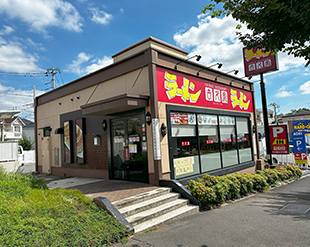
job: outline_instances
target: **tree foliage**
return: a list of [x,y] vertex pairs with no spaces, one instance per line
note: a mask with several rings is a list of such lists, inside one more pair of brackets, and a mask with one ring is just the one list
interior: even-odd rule
[[289,115],[303,112],[307,112],[308,111],[310,115],[310,109],[306,108],[300,108],[298,109],[291,109],[289,113],[288,113],[284,115]]
[[32,150],[34,145],[34,144],[30,139],[25,136],[23,136],[23,138],[19,140],[18,144],[23,147],[23,150]]
[[[251,48],[258,46],[260,48],[265,48],[274,52],[283,51],[293,55],[296,57],[303,57],[306,61],[306,66],[310,65],[310,1],[308,0],[210,0],[216,4],[208,4],[202,12],[205,13],[211,10],[211,17],[231,16],[238,21],[245,25],[253,33],[242,33],[238,30],[237,33],[239,39],[246,47]],[[241,26],[237,24],[237,29],[240,30]],[[215,8],[220,5],[221,9]]]

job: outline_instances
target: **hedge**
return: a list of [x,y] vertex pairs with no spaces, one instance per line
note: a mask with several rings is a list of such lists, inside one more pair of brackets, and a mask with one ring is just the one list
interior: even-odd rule
[[225,202],[234,200],[249,195],[247,194],[262,192],[281,183],[299,179],[302,175],[302,171],[297,166],[289,165],[282,166],[278,166],[273,169],[268,169],[261,171],[257,171],[253,174],[246,173],[222,176],[214,176],[206,174],[196,180],[191,180],[185,187],[190,190],[190,191],[195,198],[202,202],[204,209],[210,209],[218,207]]

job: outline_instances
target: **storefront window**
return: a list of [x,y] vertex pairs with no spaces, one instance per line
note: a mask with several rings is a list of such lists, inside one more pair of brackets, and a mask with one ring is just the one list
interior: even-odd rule
[[200,173],[199,165],[198,146],[196,132],[196,115],[188,113],[171,113],[171,126],[172,138],[173,160],[175,178],[180,178]]
[[237,141],[238,139],[238,146],[240,162],[241,163],[245,162],[250,161],[252,160],[252,156],[251,147],[250,136],[248,124],[248,119],[239,117],[240,118],[236,118],[236,123],[238,136]]
[[238,164],[238,159],[236,141],[235,119],[234,117],[226,116],[219,116],[220,132],[220,139],[221,143],[222,157],[223,167],[225,167],[233,165]]
[[201,166],[202,172],[205,172],[221,168],[220,149],[219,145],[218,130],[218,123],[216,115],[212,115],[198,114],[198,125],[199,135]]

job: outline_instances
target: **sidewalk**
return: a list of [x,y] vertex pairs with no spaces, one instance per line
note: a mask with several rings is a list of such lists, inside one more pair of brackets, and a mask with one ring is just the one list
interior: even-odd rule
[[116,201],[139,194],[153,190],[159,188],[159,187],[144,183],[133,182],[118,180],[95,179],[91,178],[79,178],[75,177],[69,178],[52,175],[48,174],[49,175],[43,175],[49,189],[61,188],[68,189],[75,189],[79,190],[86,196],[90,198],[100,197],[99,196],[108,198],[112,202]]
[[128,243],[124,244],[116,244],[112,246],[119,247],[148,247],[152,246],[159,247],[216,247],[220,246],[239,247],[251,247],[256,246],[265,247],[290,247],[294,246],[303,247],[310,246],[310,174],[303,176],[300,180],[275,188],[266,193],[262,193],[247,197],[225,205],[218,209],[201,212],[197,215],[192,216],[175,222],[150,232],[132,236]]

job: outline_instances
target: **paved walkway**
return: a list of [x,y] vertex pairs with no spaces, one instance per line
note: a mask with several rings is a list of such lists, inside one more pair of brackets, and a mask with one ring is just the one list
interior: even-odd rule
[[43,175],[43,176],[47,183],[48,188],[51,189],[57,188],[74,189],[80,190],[83,194],[90,198],[100,197],[99,196],[108,198],[112,202],[116,201],[139,194],[153,190],[159,188],[159,187],[144,183],[133,182],[118,180],[95,179],[89,178],[68,178],[51,175]]
[[177,221],[161,227],[156,230],[141,234],[133,235],[127,244],[116,244],[112,247],[202,247],[216,247],[220,246],[239,247],[290,247],[294,246],[299,247],[310,247],[310,176],[308,175],[299,180],[276,188],[266,193],[260,193],[225,205],[218,209],[200,212],[200,213]]

